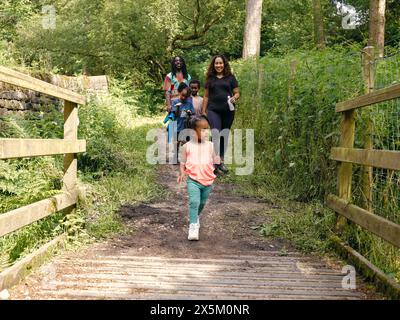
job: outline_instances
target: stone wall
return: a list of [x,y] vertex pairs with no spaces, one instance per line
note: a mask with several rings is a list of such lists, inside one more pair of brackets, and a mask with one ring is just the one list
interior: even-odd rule
[[37,112],[41,111],[48,112],[52,108],[57,108],[61,110],[61,103],[58,99],[32,91],[20,89],[1,82],[0,83],[0,116],[13,114],[22,115],[26,114],[30,112]]
[[[55,108],[61,111],[62,103],[59,99],[42,94],[34,91],[17,88],[2,82],[0,82],[0,116],[9,115],[24,115],[31,112],[48,112]],[[86,77],[88,76],[71,77],[55,75],[50,76],[50,82],[55,85],[78,92],[87,96],[91,100],[99,99],[109,93],[108,80],[107,76],[102,76]]]
[[101,97],[109,94],[109,82],[107,76],[85,76],[73,77],[57,75],[52,75],[51,79],[51,83],[55,85],[75,91],[88,96],[90,98],[97,97]]

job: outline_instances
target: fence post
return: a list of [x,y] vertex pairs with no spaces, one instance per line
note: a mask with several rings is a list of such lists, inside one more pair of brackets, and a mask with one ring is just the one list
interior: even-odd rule
[[[374,68],[375,50],[374,46],[367,46],[363,51],[363,70],[364,88],[365,94],[371,93],[374,89],[375,81],[375,72]],[[362,166],[362,207],[372,213],[373,209],[372,203],[373,203],[373,167]],[[364,149],[373,149],[373,124],[371,118],[371,111],[365,108],[362,112],[366,127],[363,135],[364,139],[363,144]]]
[[[76,103],[65,101],[64,106],[64,139],[69,140],[77,140],[78,136],[78,107]],[[64,157],[64,169],[63,186],[63,190],[72,194],[76,198],[77,178],[77,154],[66,154]]]
[[[352,195],[352,173],[353,167],[352,163],[341,162],[338,167],[338,178],[337,189],[338,197],[346,201],[351,201]],[[339,146],[343,148],[354,148],[355,130],[355,120],[356,110],[352,109],[347,111],[342,112],[341,125],[341,134],[340,139]],[[341,234],[346,223],[347,219],[341,215],[337,215],[337,217],[335,229],[336,233]]]

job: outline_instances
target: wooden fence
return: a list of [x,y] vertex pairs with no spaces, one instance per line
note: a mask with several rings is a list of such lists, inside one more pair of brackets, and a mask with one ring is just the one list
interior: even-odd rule
[[60,140],[52,139],[0,139],[0,160],[22,158],[59,155],[64,155],[64,169],[63,186],[60,194],[45,200],[40,201],[0,215],[0,238],[44,218],[52,214],[65,209],[72,211],[76,205],[78,196],[77,187],[77,154],[86,151],[86,140],[78,140],[78,104],[84,105],[86,101],[85,97],[70,90],[64,89],[13,70],[5,68],[0,66],[0,81],[19,87],[39,92],[64,100],[64,138]]
[[[356,109],[377,104],[394,99],[400,98],[400,86],[399,84],[375,91],[373,90],[374,76],[373,72],[374,54],[374,47],[367,47],[364,51],[364,77],[366,94],[350,100],[338,103],[336,107],[336,112],[342,113],[340,147],[331,149],[331,159],[339,162],[337,191],[338,195],[329,195],[327,198],[327,205],[333,210],[340,215],[337,222],[336,231],[340,233],[347,218],[362,227],[397,247],[400,247],[400,225],[388,220],[373,213],[371,208],[372,182],[370,177],[372,172],[372,167],[394,170],[400,170],[400,151],[374,150],[371,143],[372,138],[368,128],[364,134],[364,149],[354,149],[355,129],[355,115]],[[362,165],[366,173],[364,181],[363,191],[367,198],[365,208],[359,207],[351,203],[352,196],[352,164]]]

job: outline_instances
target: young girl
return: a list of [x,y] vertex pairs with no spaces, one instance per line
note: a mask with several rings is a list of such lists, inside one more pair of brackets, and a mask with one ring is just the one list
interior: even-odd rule
[[189,199],[189,216],[190,222],[188,240],[199,240],[199,229],[200,227],[199,216],[203,210],[212,189],[213,182],[216,178],[214,164],[219,164],[220,160],[214,151],[213,143],[209,141],[209,132],[210,128],[208,120],[206,116],[192,115],[187,122],[187,127],[193,130],[193,135],[191,140],[182,147],[180,155],[180,174],[178,178],[178,183],[181,184],[187,174],[187,184]]

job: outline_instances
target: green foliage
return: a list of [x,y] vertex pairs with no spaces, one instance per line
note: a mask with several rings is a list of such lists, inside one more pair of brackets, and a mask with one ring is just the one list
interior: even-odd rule
[[[269,190],[270,185],[279,182],[277,190],[288,190],[293,200],[308,201],[315,199],[323,199],[326,193],[334,190],[335,180],[335,164],[329,160],[330,149],[338,143],[340,118],[335,112],[335,106],[337,102],[356,95],[362,90],[361,73],[358,54],[336,50],[327,50],[322,52],[308,51],[294,53],[281,58],[266,57],[261,60],[264,76],[261,96],[257,95],[259,66],[253,61],[235,63],[234,68],[240,82],[242,94],[236,124],[236,128],[251,128],[255,130],[255,148],[256,164],[255,173],[245,179],[259,189]],[[293,60],[297,61],[296,73],[291,83],[289,83],[290,66]],[[288,98],[289,84],[293,88],[293,96]]]
[[[37,63],[39,67],[65,74],[78,74],[85,72],[92,74],[107,74],[120,78],[126,75],[133,79],[136,88],[142,88],[143,84],[148,82],[159,89],[161,81],[169,69],[169,60],[172,54],[182,53],[192,55],[194,61],[197,54],[195,50],[201,43],[206,49],[208,54],[224,49],[230,52],[239,52],[241,45],[241,37],[236,37],[242,28],[243,10],[238,10],[242,5],[240,1],[203,1],[198,9],[194,0],[173,2],[161,0],[151,1],[140,0],[134,1],[115,1],[74,0],[65,5],[64,0],[54,1],[57,12],[56,28],[48,30],[42,27],[42,16],[40,12],[32,13],[29,19],[19,21],[18,35],[14,40],[17,56],[23,63],[30,65]],[[224,37],[220,39],[221,32],[224,32]],[[225,32],[228,24],[230,32]],[[192,50],[190,54],[186,50]]]
[[29,204],[42,199],[47,198],[56,193],[60,188],[62,174],[58,168],[54,160],[49,158],[43,158],[39,160],[24,160],[4,161],[0,162],[0,214],[24,205]]
[[62,213],[58,213],[51,216],[22,229],[2,238],[0,241],[0,270],[2,270],[36,249],[53,239],[62,233],[63,227],[59,224],[62,220]]
[[347,224],[345,228],[343,236],[350,245],[365,256],[375,265],[376,265],[388,275],[400,283],[400,250],[396,247],[390,244],[371,233],[354,224]]
[[293,204],[287,205],[287,207],[292,206],[289,210],[279,210],[266,213],[271,221],[260,226],[260,234],[266,237],[281,238],[288,240],[298,249],[308,253],[328,253],[332,248],[328,239],[335,216],[332,212],[324,208],[318,204],[300,205],[293,207]]
[[[122,230],[122,224],[117,214],[120,207],[124,205],[152,200],[164,193],[155,183],[154,167],[147,163],[145,155],[149,144],[146,140],[146,136],[149,129],[160,127],[161,119],[136,118],[134,123],[128,128],[122,129],[116,136],[112,143],[114,150],[118,150],[119,154],[119,160],[123,161],[123,165],[115,163],[109,172],[102,171],[103,178],[98,181],[98,176],[92,174],[99,172],[97,167],[87,167],[84,181],[86,190],[81,200],[82,209],[87,212],[88,222],[87,228],[90,234],[96,237],[104,237],[117,231]],[[97,145],[92,148],[104,148],[101,146]],[[96,152],[92,150],[92,153],[100,153],[101,149]]]
[[17,33],[17,25],[23,21],[29,18],[33,13],[38,11],[42,5],[46,3],[46,1],[38,0],[2,0],[0,4],[0,40],[11,41],[14,39]]
[[[62,159],[59,157],[41,157],[43,158],[25,159],[21,159],[5,161],[0,161],[0,214],[21,206],[32,203],[41,199],[46,198],[56,193],[61,188],[62,170]],[[60,112],[53,111],[49,113],[43,114],[29,115],[25,117],[16,116],[0,118],[0,137],[5,138],[58,138],[62,137],[62,116]]]

